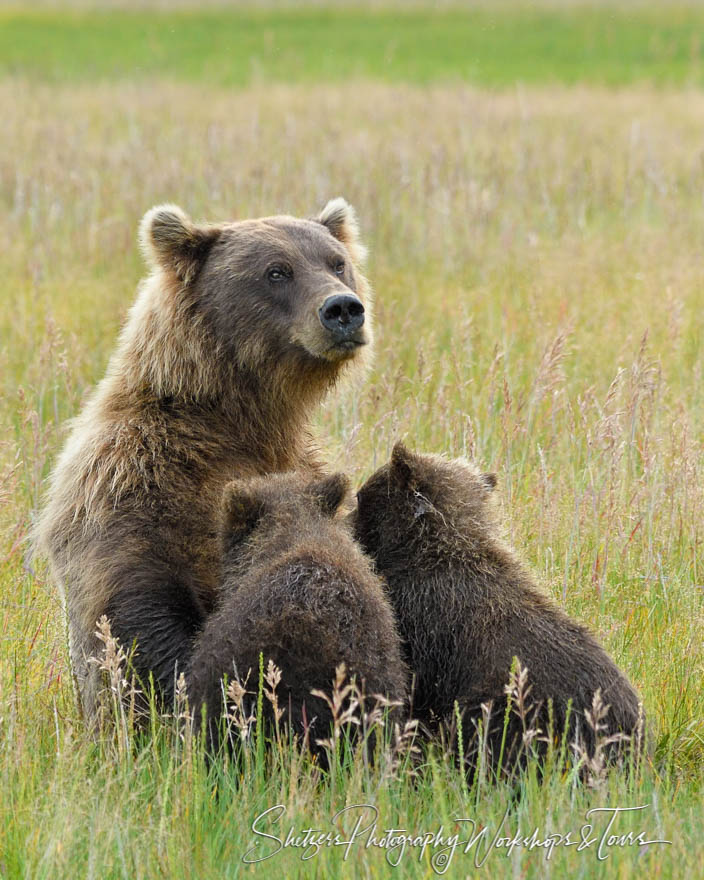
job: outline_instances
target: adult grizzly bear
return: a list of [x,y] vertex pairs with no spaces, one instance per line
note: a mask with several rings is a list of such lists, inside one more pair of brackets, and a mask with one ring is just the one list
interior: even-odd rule
[[[280,707],[285,711],[281,722],[316,749],[316,740],[330,736],[331,712],[325,701],[310,692],[316,689],[330,695],[337,668],[341,662],[369,698],[379,693],[400,704],[406,701],[408,681],[395,620],[382,582],[342,521],[333,519],[348,490],[348,479],[340,474],[321,479],[295,473],[234,481],[225,488],[222,519],[223,593],[217,610],[208,619],[191,658],[191,668],[187,674],[189,698],[198,718],[206,701],[211,746],[217,744],[223,706],[222,675],[238,676],[250,693],[245,714],[251,713],[258,689],[260,651],[266,663],[271,658],[283,674],[277,693]],[[264,709],[270,722],[273,708],[265,699]]]
[[[569,736],[578,728],[585,748],[593,752],[594,736],[584,717],[598,688],[610,710],[604,720],[604,735],[639,735],[639,700],[630,683],[585,628],[567,617],[555,604],[537,590],[530,575],[500,538],[489,500],[497,478],[492,474],[482,474],[463,460],[448,461],[439,456],[412,454],[400,443],[394,447],[391,461],[374,474],[359,491],[357,509],[352,516],[358,540],[375,561],[378,571],[387,581],[411,673],[416,676],[412,713],[432,728],[440,720],[451,721],[456,699],[464,713],[465,748],[471,759],[477,746],[473,722],[482,717],[481,704],[494,705],[486,742],[489,763],[495,766],[502,749],[507,684],[515,655],[527,670],[531,710],[526,721],[559,735],[564,728],[569,701],[573,701]],[[503,746],[504,766],[525,757],[522,720],[512,710]],[[614,757],[621,751],[615,741],[607,751]]]
[[371,342],[370,289],[359,268],[363,252],[353,211],[343,199],[334,199],[314,221],[282,216],[213,225],[194,224],[178,207],[166,205],[149,210],[140,226],[140,241],[153,273],[142,285],[104,377],[77,418],[50,480],[47,502],[38,524],[38,541],[64,594],[68,617],[71,660],[84,712],[90,718],[94,710],[98,674],[87,660],[99,650],[94,633],[97,618],[107,613],[114,632],[128,650],[136,644],[135,671],[146,682],[150,672],[166,702],[172,697],[175,668],[184,669],[194,641],[214,603],[220,569],[216,525],[223,485],[234,478],[298,468],[316,468],[315,452],[306,426],[311,411],[350,363],[359,361],[361,352]]

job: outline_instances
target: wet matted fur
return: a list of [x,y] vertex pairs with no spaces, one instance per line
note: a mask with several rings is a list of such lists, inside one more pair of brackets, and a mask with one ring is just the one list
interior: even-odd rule
[[[471,761],[477,747],[474,722],[482,717],[481,705],[491,703],[493,710],[486,744],[490,762],[495,764],[501,750],[506,702],[504,688],[509,680],[514,656],[528,669],[529,701],[534,707],[525,721],[559,736],[564,728],[568,702],[572,701],[570,740],[578,727],[586,752],[594,748],[592,733],[583,713],[591,708],[596,689],[609,707],[604,735],[635,734],[640,723],[639,700],[632,686],[586,628],[572,620],[537,588],[531,576],[500,537],[491,499],[496,480],[494,474],[484,474],[465,461],[411,453],[400,443],[395,446],[391,461],[375,473],[359,491],[357,509],[351,516],[357,538],[387,582],[411,674],[416,677],[411,712],[433,730],[442,721],[452,724],[455,700],[462,709],[465,747]],[[504,766],[520,753],[523,723],[512,711],[504,745]],[[616,741],[608,751],[614,757],[620,752]],[[553,703],[551,724],[548,700]]]
[[[312,481],[302,474],[285,474],[230,483],[224,490],[222,522],[224,573],[222,598],[217,611],[209,617],[187,674],[191,704],[198,718],[206,702],[210,745],[217,745],[223,711],[223,688],[219,679],[226,674],[248,684],[247,714],[258,696],[260,653],[265,667],[271,659],[282,672],[277,699],[284,713],[281,723],[314,749],[317,740],[329,737],[332,718],[327,702],[311,693],[314,689],[330,694],[337,667],[344,662],[348,677],[354,677],[372,706],[374,694],[403,705],[407,697],[408,675],[401,657],[400,639],[384,585],[342,521],[333,518],[347,493],[348,481],[342,474]],[[264,700],[266,719],[272,721],[272,706]]]

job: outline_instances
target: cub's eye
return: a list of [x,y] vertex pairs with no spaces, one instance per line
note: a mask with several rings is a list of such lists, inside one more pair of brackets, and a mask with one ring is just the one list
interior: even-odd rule
[[336,275],[340,276],[344,275],[345,269],[345,261],[338,261],[334,267],[334,271]]
[[276,283],[288,280],[292,278],[293,274],[292,270],[288,267],[282,266],[272,266],[267,271],[267,279],[271,282]]

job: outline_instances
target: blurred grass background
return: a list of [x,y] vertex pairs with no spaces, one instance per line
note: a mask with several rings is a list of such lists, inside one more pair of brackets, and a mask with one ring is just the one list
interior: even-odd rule
[[[245,780],[183,760],[163,739],[121,756],[87,740],[72,700],[59,599],[42,566],[27,559],[30,522],[71,417],[102,373],[144,268],[135,242],[138,219],[154,202],[176,201],[195,216],[215,220],[287,212],[309,216],[337,193],[354,203],[372,254],[368,274],[377,290],[378,349],[375,369],[364,383],[339,388],[315,419],[330,465],[347,469],[358,482],[384,460],[398,435],[420,449],[471,455],[498,472],[508,535],[554,597],[594,629],[642,693],[653,730],[653,759],[636,783],[617,777],[604,788],[579,790],[555,773],[542,787],[528,782],[511,815],[511,828],[578,829],[589,806],[650,804],[641,827],[673,846],[618,849],[601,865],[591,851],[561,850],[551,860],[522,851],[488,862],[497,876],[701,877],[704,872],[700,833],[704,744],[701,543],[704,517],[702,359],[704,319],[704,95],[700,88],[704,14],[698,4],[503,4],[441,9],[392,5],[354,10],[337,4],[184,10],[39,6],[0,10],[0,302],[0,877],[239,877],[254,815],[281,801],[298,827],[323,826],[344,803],[374,802],[386,823],[430,830],[463,814],[496,826],[512,793],[481,789],[469,802],[452,768],[432,763],[420,782],[353,772],[335,787],[287,764]],[[259,867],[286,876],[394,876],[381,854],[360,852],[348,864],[334,850],[307,864],[293,851]],[[403,876],[431,876],[429,864],[407,858]]]
[[669,4],[658,6],[540,6],[499,3],[437,9],[397,5],[393,8],[318,7],[179,9],[173,11],[105,8],[98,10],[12,9],[0,12],[0,72],[61,82],[119,78],[145,79],[154,76],[218,86],[243,86],[260,81],[338,82],[353,77],[423,84],[439,81],[468,81],[496,88],[517,83],[590,83],[620,85],[641,81],[659,84],[700,85],[704,77],[704,9],[700,6]]

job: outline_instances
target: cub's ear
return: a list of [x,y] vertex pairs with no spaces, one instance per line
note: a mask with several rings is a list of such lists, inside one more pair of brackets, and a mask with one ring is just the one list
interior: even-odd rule
[[334,237],[344,244],[350,253],[354,261],[361,264],[366,260],[367,250],[361,241],[356,213],[352,206],[343,197],[338,197],[328,202],[316,220],[326,227]]
[[487,472],[480,475],[480,481],[488,493],[493,492],[497,484],[497,476],[495,473]]
[[256,491],[250,486],[246,480],[237,480],[228,483],[223,491],[221,513],[221,532],[225,541],[233,539],[238,540],[242,539],[254,529],[263,514],[263,503]]
[[397,484],[410,487],[414,483],[415,467],[415,457],[400,440],[394,446],[392,452],[389,469],[389,476],[391,481]]
[[198,226],[176,205],[167,204],[154,207],[147,212],[141,221],[139,233],[140,244],[146,259],[151,266],[171,270],[181,282],[187,285],[193,281],[202,265],[212,245],[220,235],[218,227]]
[[310,485],[309,490],[322,513],[326,516],[333,517],[348,493],[350,484],[347,476],[342,473],[337,473]]

